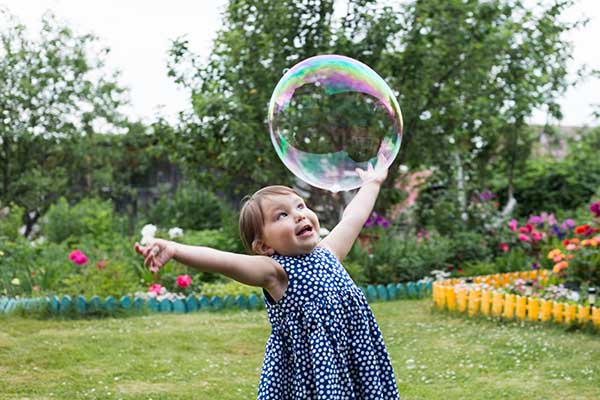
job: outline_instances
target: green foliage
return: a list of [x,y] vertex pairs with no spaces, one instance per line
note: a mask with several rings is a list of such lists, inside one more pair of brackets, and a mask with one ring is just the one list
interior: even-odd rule
[[73,296],[81,294],[89,297],[96,295],[103,297],[111,295],[118,299],[124,295],[134,293],[140,289],[139,278],[129,264],[116,261],[110,261],[101,267],[99,267],[100,264],[89,263],[86,265],[76,267],[76,271],[63,279],[61,283],[60,293]]
[[0,202],[0,238],[4,238],[4,240],[16,240],[19,236],[19,230],[23,223],[23,218],[24,212],[23,208],[18,206],[14,204],[2,208]]
[[114,231],[119,222],[113,213],[112,205],[110,201],[104,201],[92,198],[85,199],[73,206],[69,205],[65,198],[60,198],[58,202],[50,207],[46,216],[46,221],[42,229],[48,240],[55,243],[59,243],[68,242],[72,244],[77,243],[87,236],[91,236],[99,243],[105,243],[110,241]]
[[173,197],[167,193],[163,193],[159,196],[159,200],[149,208],[145,216],[148,220],[153,222],[162,226],[177,227],[184,229],[192,229],[197,230],[218,228],[221,224],[221,214],[223,209],[222,202],[215,194],[207,190],[186,182],[182,182]]
[[[470,277],[494,274],[499,272],[497,266],[494,262],[486,262],[474,261],[472,262],[468,262],[462,265],[461,268],[462,272],[457,273],[456,276]],[[523,269],[519,269],[520,272]]]
[[[0,240],[0,250],[3,254],[0,258],[0,292],[13,296],[33,293],[34,295],[46,291],[51,292],[60,288],[62,279],[66,278],[73,271],[72,264],[68,260],[68,248],[63,244],[31,242],[22,237],[20,237],[13,241]],[[18,286],[12,283],[14,279],[18,279]]]
[[400,236],[393,232],[388,232],[370,242],[370,251],[362,248],[357,242],[353,248],[344,264],[348,263],[353,266],[362,265],[362,271],[353,272],[359,279],[358,284],[415,281],[430,275],[431,271],[436,270],[457,269],[466,263],[477,261],[491,260],[492,252],[486,241],[485,236],[475,233],[463,232],[452,238],[437,236],[427,239],[419,239],[412,236]]
[[[465,197],[475,190],[495,171],[502,170],[510,179],[529,155],[532,138],[524,119],[543,104],[558,118],[561,114],[555,99],[567,88],[566,65],[571,50],[563,35],[578,24],[563,22],[562,15],[572,2],[557,0],[538,5],[534,12],[524,1],[414,1],[396,7],[382,1],[350,0],[345,6],[345,12],[336,12],[333,0],[230,1],[224,15],[224,27],[218,34],[208,63],[202,64],[199,57],[190,51],[190,40],[176,40],[170,50],[169,73],[177,82],[192,91],[195,115],[185,119],[179,137],[172,145],[185,160],[187,170],[196,170],[202,164],[202,177],[240,194],[274,182],[291,183],[293,178],[283,167],[270,146],[265,119],[266,109],[271,93],[283,70],[310,56],[331,53],[347,55],[366,63],[379,73],[398,94],[401,107],[410,106],[406,114],[402,150],[397,161],[414,168],[437,166],[445,181],[445,189],[452,191],[465,184]],[[437,209],[455,218],[465,211],[459,202],[451,207]],[[387,186],[391,187],[398,176],[398,168],[391,167]],[[464,182],[454,177],[459,168],[464,169]],[[324,206],[336,201],[330,197],[323,200]],[[386,209],[388,204],[379,204],[380,209]]]
[[254,294],[258,296],[262,296],[262,290],[261,288],[245,285],[233,280],[227,279],[225,282],[209,283],[202,284],[200,294],[208,297],[217,296],[223,297],[227,295],[232,296],[242,295],[247,296]]
[[4,9],[0,9],[0,100],[2,115],[0,122],[0,199],[4,204],[15,203],[25,209],[25,222],[28,235],[38,219],[58,197],[70,192],[71,170],[86,163],[93,153],[83,154],[77,151],[77,139],[83,135],[93,136],[97,132],[97,126],[116,128],[122,118],[117,110],[124,102],[123,91],[103,69],[103,58],[109,50],[103,49],[93,51],[96,39],[91,35],[76,35],[69,27],[61,26],[51,14],[44,14],[38,38],[32,41],[26,28]]

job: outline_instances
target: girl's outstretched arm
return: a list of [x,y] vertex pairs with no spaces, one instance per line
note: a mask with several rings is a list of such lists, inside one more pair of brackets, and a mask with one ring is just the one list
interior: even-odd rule
[[267,289],[273,289],[287,278],[283,269],[276,261],[269,257],[256,255],[246,255],[217,250],[207,247],[186,245],[162,239],[151,239],[145,246],[135,243],[135,251],[144,257],[144,264],[152,270],[156,271],[171,259],[175,260],[204,272],[220,273],[242,283]]
[[328,248],[341,262],[351,249],[365,222],[371,213],[380,190],[381,185],[387,176],[387,168],[380,167],[386,162],[381,156],[378,160],[375,170],[369,163],[369,170],[365,171],[358,169],[357,172],[363,181],[365,182],[352,200],[345,209],[341,220],[330,233],[329,235],[320,242],[319,246]]

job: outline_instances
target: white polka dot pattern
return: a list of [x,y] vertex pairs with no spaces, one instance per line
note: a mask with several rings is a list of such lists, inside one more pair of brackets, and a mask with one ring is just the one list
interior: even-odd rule
[[282,298],[276,302],[265,292],[266,305],[273,332],[268,340],[258,393],[259,400],[316,399],[335,399],[378,400],[399,399],[392,366],[379,327],[363,294],[354,283],[342,265],[329,250],[317,247],[310,254],[298,257],[273,256],[282,266],[288,274],[288,287]]

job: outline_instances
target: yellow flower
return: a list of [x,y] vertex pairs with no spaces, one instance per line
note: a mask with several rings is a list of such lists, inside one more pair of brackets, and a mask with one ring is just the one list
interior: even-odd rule
[[11,284],[15,286],[19,286],[20,284],[20,280],[17,278],[15,278],[11,280]]
[[5,253],[2,251],[0,251],[0,258],[2,255],[3,257]]

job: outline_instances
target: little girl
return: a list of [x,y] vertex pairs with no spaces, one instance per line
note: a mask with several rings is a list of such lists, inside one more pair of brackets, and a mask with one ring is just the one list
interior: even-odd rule
[[362,292],[354,283],[340,263],[350,250],[362,227],[371,212],[383,181],[387,175],[387,168],[370,169],[366,172],[357,170],[365,183],[347,207],[339,224],[322,241],[319,235],[319,219],[296,192],[286,186],[269,186],[260,190],[246,200],[240,214],[240,231],[243,243],[252,255],[243,255],[202,247],[185,245],[161,239],[152,239],[144,248],[136,242],[135,250],[145,257],[144,264],[153,269],[160,268],[172,258],[203,271],[218,272],[245,284],[262,287],[272,331],[267,343],[257,398],[262,400],[313,399],[369,399],[386,400],[399,398],[391,363],[378,325]]

